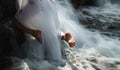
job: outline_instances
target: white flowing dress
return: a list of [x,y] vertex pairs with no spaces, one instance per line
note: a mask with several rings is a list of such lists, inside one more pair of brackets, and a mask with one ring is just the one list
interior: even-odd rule
[[28,35],[28,40],[25,44],[27,45],[23,47],[23,48],[27,47],[26,48],[25,52],[27,52],[27,56],[29,57],[33,57],[34,58],[38,57],[38,59],[44,59],[46,56],[46,59],[51,60],[58,60],[62,59],[61,51],[61,47],[58,33],[59,33],[59,23],[56,7],[54,3],[53,4],[52,0],[27,0],[25,5],[24,3],[23,5],[25,6],[17,13],[16,17],[23,25],[29,28],[41,30],[39,31],[42,31],[42,39],[43,43],[41,44],[35,40],[30,38]]

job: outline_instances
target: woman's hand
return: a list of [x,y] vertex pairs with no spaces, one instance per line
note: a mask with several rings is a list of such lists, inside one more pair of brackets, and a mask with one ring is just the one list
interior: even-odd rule
[[68,45],[69,43],[70,47],[74,47],[76,42],[75,43],[75,39],[72,37],[71,33],[67,32],[66,31],[64,38],[65,41],[68,42]]
[[36,40],[38,40],[41,44],[42,42],[41,31],[39,30],[31,30],[30,34],[36,38]]

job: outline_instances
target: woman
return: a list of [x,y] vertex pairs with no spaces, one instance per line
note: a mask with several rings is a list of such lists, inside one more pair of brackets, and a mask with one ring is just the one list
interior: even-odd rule
[[[51,60],[57,62],[61,62],[61,64],[65,63],[62,61],[61,46],[60,41],[59,39],[64,40],[72,47],[75,45],[75,41],[74,39],[69,32],[64,33],[59,30],[59,22],[56,8],[55,3],[53,0],[22,0],[20,6],[21,4],[20,8],[21,8],[17,13],[15,17],[15,18],[11,19],[15,22],[14,24],[25,32],[31,35],[28,35],[28,40],[34,40],[34,39],[30,37],[34,37],[36,38],[37,42],[36,40],[33,47],[36,48],[35,44],[38,44],[37,40],[38,41],[39,41],[39,47],[41,46],[42,48],[41,49],[45,50],[46,56],[41,56],[46,58],[42,58],[44,59]],[[30,56],[32,57],[31,54]]]

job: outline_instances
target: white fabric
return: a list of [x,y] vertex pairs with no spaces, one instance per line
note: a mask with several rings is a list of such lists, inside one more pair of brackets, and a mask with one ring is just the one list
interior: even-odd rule
[[16,16],[20,11],[21,9],[25,7],[28,3],[28,0],[17,0],[17,11]]
[[[60,42],[58,38],[58,33],[57,35],[58,31],[59,27],[58,28],[59,24],[57,13],[57,11],[54,3],[52,2],[50,1],[52,0],[29,0],[28,4],[24,7],[22,9],[16,16],[17,19],[25,26],[29,28],[41,30],[39,31],[42,31],[42,35],[43,41],[44,43],[42,45],[47,53],[46,52],[47,58],[48,59],[53,60],[57,60],[62,58],[61,51],[61,47]],[[31,46],[35,48],[37,46]]]

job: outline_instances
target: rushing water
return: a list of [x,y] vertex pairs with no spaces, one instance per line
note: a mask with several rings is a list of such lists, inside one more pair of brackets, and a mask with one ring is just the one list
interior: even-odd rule
[[[101,24],[105,23],[103,24],[108,24],[116,22],[119,22],[120,21],[119,16],[120,18],[119,14],[120,16],[119,11],[120,13],[119,6],[120,5],[115,4],[113,5],[111,1],[107,1],[106,4],[99,7],[91,7],[88,9],[83,9],[83,10],[88,12],[88,15],[84,15],[80,13],[81,14],[80,17],[81,15],[80,19],[81,17],[85,19],[87,18],[85,17],[90,17],[88,18],[93,19],[93,22],[91,23],[95,23],[94,24],[98,22],[96,22],[94,20],[94,18],[98,19],[101,23],[99,23],[97,24]],[[96,40],[94,44],[96,46],[91,46],[94,48],[98,49],[99,52],[103,53],[103,55],[114,57],[119,58],[119,52],[120,54],[119,49],[120,44],[119,43],[120,41],[118,40],[112,39],[105,37],[100,36],[102,35],[98,35],[97,38],[95,34],[93,35],[92,33],[91,37]]]
[[[95,48],[96,50],[99,51],[100,53],[103,53],[103,55],[110,56],[110,57],[116,57],[119,58],[120,55],[119,54],[120,54],[119,49],[120,49],[120,47],[119,48],[120,44],[119,44],[120,41],[119,40],[110,39],[111,38],[106,37],[99,34],[99,32],[91,32],[89,30],[87,30],[85,28],[83,28],[83,26],[79,24],[79,22],[77,21],[78,19],[76,18],[77,16],[75,16],[75,15],[79,15],[79,14],[76,14],[74,15],[74,13],[73,12],[75,11],[70,6],[67,6],[67,7],[63,7],[60,5],[61,10],[59,12],[61,13],[59,14],[60,16],[59,17],[60,17],[60,20],[62,25],[61,26],[63,26],[64,29],[67,31],[71,31],[73,35],[73,34],[77,41],[77,47],[81,48],[80,47],[83,47],[83,48]],[[112,22],[112,19],[108,18],[111,17],[111,18],[116,18],[119,19],[119,10],[118,10],[118,6],[115,5],[113,5],[111,3],[109,3],[109,1],[105,5],[101,7],[96,7],[96,8],[94,7],[93,8],[92,7],[90,9],[87,10],[90,11],[89,13],[92,13],[93,15],[98,16],[98,19],[102,19],[104,22]],[[83,15],[83,16],[78,16],[78,17],[83,17],[84,18],[84,17],[90,17],[90,18],[93,18],[90,16]],[[103,19],[102,18],[99,18],[99,15],[102,15],[106,17],[104,18]],[[70,5],[67,3],[67,5]],[[64,14],[64,15],[61,15],[61,14]],[[76,17],[74,18],[74,16]],[[115,21],[114,19],[113,21]],[[70,10],[72,10],[70,11]],[[71,12],[71,11],[73,11]],[[64,12],[63,11],[64,11]],[[113,16],[112,16],[113,15]]]
[[[74,68],[78,66],[73,64],[76,63],[80,64],[81,67],[82,65],[82,63],[81,64],[77,62],[83,62],[85,61],[87,63],[87,57],[88,59],[90,56],[91,60],[93,55],[95,58],[100,57],[100,53],[101,54],[105,56],[101,59],[98,59],[99,60],[103,61],[101,60],[105,59],[104,60],[103,63],[101,62],[101,65],[105,66],[105,60],[109,61],[109,60],[112,61],[116,59],[116,58],[120,58],[120,41],[116,39],[112,39],[108,37],[101,35],[98,30],[98,32],[92,32],[87,29],[84,28],[80,23],[78,18],[81,17],[86,18],[84,17],[88,17],[93,18],[90,16],[79,16],[79,12],[78,14],[73,8],[69,2],[69,0],[59,0],[58,2],[57,0],[58,13],[59,19],[61,24],[60,25],[62,31],[68,31],[72,33],[76,40],[77,41],[76,46],[76,47],[71,50],[73,51],[67,50],[66,51],[68,61],[70,61],[70,65],[68,62],[66,66],[67,67],[60,68],[53,65],[46,61],[40,61],[40,62],[33,60],[27,58],[24,60],[13,58],[12,57],[14,63],[13,68],[11,70],[21,69],[24,70],[59,70],[57,69],[66,70],[78,70],[83,69],[81,70],[87,70],[80,68],[82,67]],[[106,1],[106,4],[104,6],[95,8],[95,7],[87,10],[94,15],[101,15],[105,16],[106,18],[106,19],[102,19],[104,22],[109,21],[111,22],[109,18],[106,17],[108,17],[110,16],[118,19],[120,17],[116,15],[120,14],[118,13],[119,11],[118,6],[114,5],[110,4],[112,3],[107,3],[110,1]],[[87,66],[91,68],[90,69],[86,69],[89,70],[95,70],[94,67],[90,66],[88,62]],[[107,60],[107,56],[114,59],[112,59]],[[104,67],[101,69],[106,70],[111,70],[109,69],[105,69]],[[77,58],[77,54],[79,57],[83,57],[82,58]],[[72,56],[76,56],[75,58],[72,58]],[[82,12],[80,11],[79,11],[80,13]],[[39,51],[41,51],[40,48]],[[110,15],[115,15],[113,16]],[[112,63],[111,61],[110,63]],[[83,50],[80,50],[81,49]],[[108,64],[109,66],[109,63]]]

